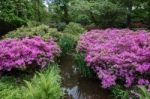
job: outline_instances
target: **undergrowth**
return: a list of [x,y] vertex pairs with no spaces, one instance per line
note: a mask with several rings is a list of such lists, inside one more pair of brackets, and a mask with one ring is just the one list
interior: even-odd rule
[[46,68],[34,74],[34,76],[28,75],[23,75],[23,77],[19,78],[13,75],[7,76],[9,75],[3,76],[1,77],[0,82],[0,99],[59,99],[63,96],[63,92],[60,86],[61,78],[59,74],[60,71],[59,70],[58,65],[54,64],[49,64]]

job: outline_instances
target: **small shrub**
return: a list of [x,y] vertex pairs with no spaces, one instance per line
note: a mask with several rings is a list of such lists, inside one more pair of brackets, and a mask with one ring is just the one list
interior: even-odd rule
[[85,58],[87,65],[88,66],[92,68],[96,73],[101,81],[102,86],[103,88],[107,88],[117,84],[118,80],[120,79],[125,83],[123,83],[125,87],[132,87],[132,85],[143,85],[150,88],[149,72],[150,70],[150,59],[149,61],[150,53],[150,34],[147,32],[142,30],[138,31],[134,31],[127,29],[120,29],[122,30],[116,29],[108,29],[104,30],[92,30],[82,35],[78,43],[77,50],[80,52],[85,52]]
[[36,37],[30,38],[16,39],[18,38],[12,39],[5,39],[0,41],[0,70],[4,70],[9,71],[13,69],[24,69],[30,66],[35,63],[39,65],[40,68],[44,67],[46,65],[47,61],[51,61],[52,62],[54,61],[54,57],[59,55],[60,54],[60,50],[57,45],[52,38],[46,41],[42,40],[42,38],[37,36]]
[[67,34],[63,34],[60,39],[59,41],[59,45],[61,49],[62,53],[62,57],[63,56],[74,51],[75,47],[77,42],[76,43],[76,39],[73,35]]
[[47,39],[49,39],[50,35],[51,36],[57,41],[59,41],[60,37],[61,39],[62,33],[60,32],[58,32],[56,28],[50,28],[47,33],[46,32],[43,36],[42,34],[42,38]]
[[65,28],[63,32],[64,33],[71,34],[75,36],[79,36],[81,33],[85,32],[85,30],[80,24],[76,23],[70,22]]
[[59,40],[59,44],[61,48],[62,52],[63,55],[61,56],[67,55],[65,54],[69,54],[73,52],[77,43],[77,41],[79,37],[79,35],[85,31],[85,30],[81,25],[76,23],[70,22],[65,28],[62,35],[61,36]]
[[60,78],[58,69],[57,65],[51,66],[51,65],[47,68],[49,69],[44,70],[43,72],[39,73],[33,78],[31,82],[26,81],[28,82],[26,82],[27,86],[27,88],[25,88],[26,95],[27,99],[60,99],[63,95],[63,93],[60,86]]
[[17,30],[12,31],[5,35],[4,38],[16,38],[20,37],[18,38],[27,37],[40,36],[44,38],[45,39],[47,39],[51,36],[57,40],[58,40],[61,35],[61,32],[58,32],[56,28],[49,28],[49,26],[45,25],[32,26],[30,25],[26,27],[22,26],[22,27],[17,29]]

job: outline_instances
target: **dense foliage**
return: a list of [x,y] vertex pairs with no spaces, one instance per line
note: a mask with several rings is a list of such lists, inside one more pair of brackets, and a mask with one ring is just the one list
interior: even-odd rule
[[[24,99],[23,93],[21,89],[21,84],[18,84],[16,78],[15,77],[3,76],[2,78],[1,76],[0,83],[0,95],[1,99],[22,99],[20,98]],[[24,79],[25,81],[25,76]]]
[[[42,72],[36,74],[32,81],[26,81],[27,85],[22,89],[24,82],[20,81],[20,76],[25,80],[24,72],[30,75],[26,75],[31,77],[30,72],[33,72],[33,68],[37,67],[40,68],[46,67],[48,63],[54,62],[56,56],[58,56],[62,51],[61,58],[69,54],[73,55],[77,66],[84,76],[92,77],[94,76],[99,78],[103,88],[110,88],[116,98],[127,99],[132,95],[133,90],[134,94],[142,99],[150,97],[149,91],[150,91],[150,52],[150,34],[146,31],[142,30],[138,31],[134,31],[127,29],[114,29],[117,28],[127,28],[125,27],[134,28],[150,28],[150,0],[0,0],[0,34],[6,33],[8,34],[2,36],[2,40],[0,40],[0,76],[2,75],[0,82],[0,97],[3,99],[18,99],[22,98],[29,99],[59,99],[63,94],[60,88],[60,82],[59,69],[55,64],[53,68],[47,68]],[[138,85],[142,85],[141,90],[136,90]],[[17,74],[17,78],[12,76],[14,72]],[[99,30],[99,28],[110,28],[105,30]],[[78,42],[77,52],[74,50]],[[89,31],[82,35],[81,34],[86,31],[85,28]],[[56,41],[60,47],[60,50],[55,42]],[[20,71],[25,69],[27,71]]]
[[34,77],[31,82],[26,81],[28,82],[26,82],[27,86],[25,89],[25,93],[26,91],[25,95],[26,99],[60,99],[63,95],[63,93],[61,89],[60,82],[61,79],[59,78],[61,78],[59,74],[59,70],[58,66],[54,64],[55,65],[51,65],[49,64],[48,68],[46,68],[43,72],[37,73]]
[[[73,10],[72,13],[77,12],[74,14],[77,14],[77,15],[73,16],[74,18],[75,19],[81,23],[82,24],[93,23],[98,26],[103,27],[108,27],[119,26],[119,24],[125,24],[124,22],[126,13],[124,11],[126,10],[124,9],[118,4],[113,3],[108,0],[94,0],[96,1],[88,0],[90,1],[86,0],[80,1],[81,0],[76,0],[71,4],[74,5],[70,8]],[[78,19],[76,18],[79,18],[75,16],[78,16],[79,13],[80,17],[82,18]]]
[[39,25],[36,26],[36,25],[29,24],[28,26],[23,26],[19,28],[16,29],[16,30],[8,32],[3,38],[15,38],[19,37],[17,38],[27,37],[40,36],[45,39],[47,39],[51,36],[56,40],[58,40],[60,38],[61,34],[61,32],[58,32],[56,28],[49,28],[49,26],[43,24]]
[[48,64],[47,68],[45,68],[41,70],[37,73],[33,73],[34,75],[20,74],[17,78],[13,75],[10,76],[6,75],[1,77],[0,82],[0,95],[1,99],[50,99],[60,99],[62,97],[63,93],[60,86],[60,82],[61,78],[59,74],[59,69],[57,64]]
[[133,84],[138,85],[144,85],[150,89],[150,81],[149,77],[150,65],[150,59],[149,61],[150,53],[150,37],[149,33],[143,30],[135,31],[134,31],[127,29],[120,29],[122,30],[116,29],[107,29],[105,30],[92,30],[84,34],[80,37],[80,42],[79,40],[77,49],[82,52],[85,52],[86,54],[85,60],[88,66],[90,66],[96,73],[101,81],[102,87],[107,88],[113,86],[111,85],[116,85],[117,81],[118,80],[122,80],[124,84],[127,88],[128,87],[132,86]]
[[60,52],[60,50],[57,45],[52,38],[51,38],[46,41],[42,40],[42,38],[37,36],[36,37],[30,38],[25,38],[19,39],[15,38],[13,39],[9,39],[1,40],[0,43],[0,70],[8,70],[8,71],[15,68],[19,69],[23,69],[28,67],[28,64],[30,67],[30,65],[35,63],[41,67],[41,68],[45,66],[48,60],[49,61],[53,62],[54,61],[54,57],[58,55]]
[[[46,9],[46,8],[43,2],[45,1],[43,0],[1,0],[0,3],[0,21],[2,21],[10,23],[15,22],[13,23],[14,25],[18,23],[19,24],[23,24],[27,22],[29,20],[39,21],[40,22],[47,18],[48,12]],[[45,17],[43,20],[43,16]]]
[[65,27],[63,32],[69,34],[76,36],[78,36],[84,32],[85,32],[85,29],[82,27],[83,26],[77,23],[71,22]]
[[139,86],[139,89],[137,93],[134,93],[141,99],[149,99],[150,97],[150,92],[148,91],[147,90],[144,86]]
[[136,27],[138,26],[137,25],[133,23],[139,22],[140,24],[138,27],[145,27],[145,25],[149,25],[150,18],[149,20],[150,15],[149,8],[150,10],[149,4],[150,6],[150,1],[148,0],[131,0],[133,1],[127,0],[81,0],[47,0],[45,1],[49,1],[49,10],[51,14],[51,18],[50,21],[56,23],[62,22],[69,23],[70,21],[75,22],[81,23],[83,25],[93,24],[93,22],[96,26],[105,27],[103,28],[110,27]]
[[63,29],[68,23],[73,22],[81,23],[83,25],[95,24],[96,26],[105,27],[103,28],[110,27],[120,27],[118,28],[127,27],[149,27],[150,19],[150,1],[148,0],[131,0],[133,1],[127,0],[81,0],[30,0],[1,0],[0,3],[0,32],[7,32],[16,28],[24,24],[25,26],[28,21],[35,21],[41,23],[45,23],[58,28],[59,30],[63,30]]
[[64,29],[64,31],[63,31],[61,36],[59,40],[59,44],[62,52],[62,56],[67,55],[65,54],[70,54],[75,51],[75,48],[80,35],[81,34],[84,32],[85,32],[85,30],[80,24],[72,22],[70,22]]

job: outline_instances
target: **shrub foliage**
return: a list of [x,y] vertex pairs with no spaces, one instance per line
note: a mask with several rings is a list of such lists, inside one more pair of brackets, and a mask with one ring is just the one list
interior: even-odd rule
[[21,28],[17,28],[16,30],[10,32],[3,37],[6,38],[15,38],[19,37],[17,38],[27,37],[40,36],[45,39],[48,39],[51,35],[54,39],[58,40],[60,38],[61,34],[61,32],[58,32],[56,28],[49,28],[49,26],[43,24],[41,25],[36,25],[38,26],[30,24],[29,25],[25,27],[23,25]]

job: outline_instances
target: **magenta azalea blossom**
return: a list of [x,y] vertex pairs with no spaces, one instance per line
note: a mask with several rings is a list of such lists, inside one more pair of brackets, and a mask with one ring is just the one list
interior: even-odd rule
[[31,64],[35,63],[41,67],[41,68],[45,66],[48,60],[49,61],[53,62],[54,61],[54,57],[60,54],[60,50],[57,45],[51,37],[49,40],[45,41],[40,37],[38,36],[36,36],[32,38],[26,38],[20,39],[16,38],[12,39],[5,39],[0,41],[0,70],[5,70],[9,71],[14,68],[20,69],[24,69],[25,68]]
[[127,29],[112,29],[100,30],[96,29],[98,30],[92,30],[82,35],[81,36],[79,42],[78,41],[77,51],[84,52],[86,53],[85,62],[86,60],[87,65],[91,67],[97,74],[102,83],[102,86],[105,88],[115,85],[117,80],[120,79],[123,81],[125,86],[129,87],[134,84],[142,84],[148,86],[146,87],[150,86],[150,77],[148,77],[150,73],[150,33],[147,32],[143,30],[138,31],[134,31]]

